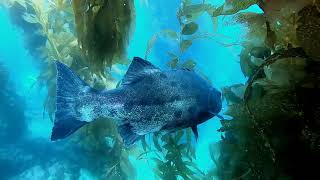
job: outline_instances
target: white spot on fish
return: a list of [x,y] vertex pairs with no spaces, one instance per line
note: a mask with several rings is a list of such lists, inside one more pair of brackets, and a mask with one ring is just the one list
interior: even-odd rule
[[94,119],[94,106],[86,105],[88,106],[84,106],[79,109],[80,117],[82,121],[90,122],[91,121]]

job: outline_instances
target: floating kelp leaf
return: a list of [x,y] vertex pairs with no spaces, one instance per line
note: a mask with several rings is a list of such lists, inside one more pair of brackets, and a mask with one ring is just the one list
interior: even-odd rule
[[[146,155],[152,151],[143,151],[145,152],[140,152],[140,153],[136,155],[136,159],[139,160],[144,159],[145,158],[145,154]],[[130,151],[130,153],[131,153],[131,152]]]
[[261,26],[265,25],[265,20],[266,22],[264,15],[260,13],[244,12],[240,12],[236,14],[232,16],[232,17],[229,21],[225,21],[224,24],[225,25],[236,25],[240,23],[240,24],[244,24],[248,26]]
[[238,104],[243,102],[244,94],[247,86],[243,84],[236,84],[229,87],[224,87],[223,89],[223,93],[222,93],[224,97],[229,105],[232,104]]
[[192,138],[192,134],[193,136],[192,130],[193,129],[189,128],[185,130],[186,138],[186,142],[188,146],[188,148],[186,150],[186,154],[188,159],[191,160],[192,160],[192,158],[190,154],[190,147],[192,147],[192,140],[191,142]]
[[254,70],[256,67],[251,61],[250,55],[249,54],[249,50],[247,49],[243,49],[241,53],[240,54],[240,66],[242,71],[244,75],[248,77],[252,75],[254,71]]
[[[78,42],[76,40],[76,39],[72,33],[65,32],[61,32],[59,33],[54,33],[53,36],[56,41],[57,41],[60,46],[63,45],[61,46],[65,45],[63,46],[69,45],[72,43],[76,43],[74,41]],[[68,46],[67,46],[67,48],[71,48]]]
[[192,157],[192,158],[196,159],[196,154],[195,147],[192,146],[188,149],[190,149],[190,153]]
[[177,67],[179,63],[179,59],[178,58],[174,58],[168,62],[167,65],[171,68],[177,68]]
[[203,171],[199,169],[197,164],[193,162],[189,161],[184,161],[184,164],[193,168],[201,174],[201,175],[205,175]]
[[151,158],[157,165],[160,165],[164,162],[158,158]]
[[265,59],[259,58],[258,58],[251,56],[251,61],[255,66],[259,66],[263,64],[264,60]]
[[178,37],[178,36],[177,32],[173,30],[167,29],[168,30],[164,30],[163,29],[162,34],[173,39],[177,39]]
[[179,144],[177,148],[181,151],[185,150],[187,148],[187,144],[183,143],[184,144]]
[[222,132],[229,131],[234,129],[233,120],[220,120],[220,122],[222,126],[219,130],[218,128],[218,132]]
[[186,60],[181,66],[183,68],[184,68],[192,70],[195,68],[196,64],[196,62],[194,60],[190,59]]
[[185,25],[184,26],[181,33],[184,35],[191,35],[195,33],[198,29],[198,24],[194,23],[196,22],[193,22],[189,23]]
[[178,15],[179,19],[183,19],[184,24],[185,23],[189,23],[194,21],[200,16],[204,13],[207,12],[207,14],[211,10],[212,6],[208,4],[195,4],[191,5],[183,5],[182,9],[179,10]]
[[162,141],[167,142],[170,140],[171,136],[171,134],[169,133],[162,135],[161,138]]
[[168,56],[170,56],[170,58],[177,58],[179,57],[175,54],[170,52],[167,52]]
[[[164,148],[168,151],[172,151],[173,149],[172,144],[171,143],[167,143],[163,145],[163,149]],[[168,159],[171,157],[167,157],[171,155],[171,154],[168,155],[167,153],[165,158]]]
[[192,41],[190,40],[183,40],[180,44],[180,51],[183,52],[187,49],[192,45]]
[[201,13],[209,11],[212,7],[211,5],[207,4],[192,4],[194,5],[190,5],[184,6],[183,11],[183,15],[187,16],[186,15]]
[[226,99],[227,104],[229,105],[234,104],[238,104],[242,102],[242,99],[241,98],[237,96],[232,92],[230,87],[224,87],[222,90],[223,98]]
[[[316,4],[318,0],[282,0],[270,1],[268,0],[264,2],[266,3],[260,3],[262,6],[262,8],[267,19],[271,21],[275,21],[280,18],[279,17],[283,16],[283,13],[286,13],[295,14],[295,13],[300,11],[300,10],[308,5],[312,4]],[[287,11],[285,12],[281,11],[283,10]]]
[[185,131],[181,130],[177,132],[175,136],[175,141],[178,142],[179,142],[184,133],[184,132]]
[[265,93],[266,92],[268,94],[275,94],[280,93],[287,90],[288,89],[286,89],[275,84],[271,81],[266,78],[262,78],[257,80],[253,83],[253,86],[257,86],[257,85],[262,87]]
[[192,175],[196,173],[194,172],[186,166],[183,164],[183,166],[178,169],[179,171],[178,170],[177,175],[181,175],[179,176],[183,177],[184,180],[189,180],[193,179],[192,176]]
[[150,54],[153,47],[155,43],[158,38],[158,34],[154,34],[156,35],[153,35],[151,39],[148,41],[147,48],[145,55],[145,60],[147,60],[149,55]]
[[211,17],[213,25],[213,30],[214,32],[218,32],[218,23],[219,25],[218,17]]
[[162,150],[162,149],[159,143],[159,139],[158,136],[159,138],[158,134],[154,134],[153,137],[153,141],[154,145],[159,152],[163,151]]
[[246,9],[252,5],[253,5],[257,3],[257,0],[240,0],[242,1],[236,0],[228,0],[225,4],[221,6],[212,12],[212,16],[217,17],[215,16],[226,15],[230,15],[235,14],[240,11]]
[[256,58],[259,58],[264,59],[270,56],[271,54],[271,50],[269,48],[263,47],[255,47],[250,50],[250,55]]
[[[146,150],[149,149],[149,147],[146,141],[146,135],[141,138],[141,143],[144,151],[148,151]],[[121,82],[120,80],[119,83]]]
[[192,2],[192,0],[182,0],[182,4],[185,6],[190,5]]
[[309,55],[315,58],[316,59],[320,60],[320,14],[319,9],[315,6],[308,6],[304,8],[297,14],[299,15],[298,26],[296,32],[297,38],[300,45],[306,52]]
[[303,79],[306,76],[305,71],[306,63],[304,59],[300,58],[288,58],[276,62],[264,68],[264,72],[266,76],[267,79],[277,86],[287,87],[292,86]]
[[271,49],[273,50],[275,49],[275,45],[277,41],[277,37],[275,32],[271,27],[269,22],[267,21],[266,20],[267,33],[265,39],[265,43],[266,47]]

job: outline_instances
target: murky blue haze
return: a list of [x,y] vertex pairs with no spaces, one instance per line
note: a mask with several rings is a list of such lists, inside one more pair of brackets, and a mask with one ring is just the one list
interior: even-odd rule
[[[16,122],[10,133],[22,134],[18,139],[13,136],[10,140],[0,139],[0,179],[17,178],[22,174],[33,168],[35,169],[28,177],[35,179],[43,177],[44,169],[39,167],[48,167],[50,172],[61,170],[59,165],[55,171],[55,165],[50,169],[52,162],[63,161],[63,158],[67,158],[76,164],[80,161],[89,161],[85,155],[75,149],[50,142],[52,123],[46,114],[43,115],[43,106],[47,91],[46,87],[33,86],[42,67],[41,60],[35,59],[25,47],[22,30],[11,23],[8,12],[5,8],[0,8],[0,62],[5,68],[9,76],[7,83],[11,93],[6,96],[14,96],[15,105],[0,99],[0,122],[12,121]],[[203,15],[196,21],[200,26],[200,32],[223,34],[230,38],[216,38],[196,40],[184,56],[195,60],[197,64],[196,70],[206,75],[218,89],[233,84],[242,83],[246,80],[240,70],[239,61],[240,46],[225,47],[221,43],[234,43],[245,34],[246,28],[239,26],[224,26],[219,20],[218,31],[214,32],[213,24],[208,15]],[[135,29],[128,50],[128,58],[131,59],[135,56],[145,57],[148,42],[156,32],[166,29],[179,30],[179,25],[176,16],[180,4],[180,0],[135,0],[136,18]],[[199,126],[199,138],[196,146],[197,164],[201,170],[206,171],[214,166],[210,159],[208,144],[219,141],[221,136],[217,131],[220,126],[218,119],[214,118]],[[148,60],[163,69],[167,68],[166,63],[170,58],[166,52],[171,51],[179,51],[176,43],[169,39],[161,38],[156,41]],[[137,171],[137,179],[155,179],[152,168],[145,160],[130,159]],[[79,173],[80,179],[95,179],[86,168],[91,163],[79,163],[85,165],[80,171],[74,172]],[[211,0],[210,2],[217,5],[223,3],[223,0]],[[258,7],[251,7],[246,11],[259,11]],[[22,117],[15,117],[15,113],[20,113]],[[27,126],[22,124],[25,120]],[[223,111],[227,110],[224,105]],[[4,135],[0,137],[9,137]]]

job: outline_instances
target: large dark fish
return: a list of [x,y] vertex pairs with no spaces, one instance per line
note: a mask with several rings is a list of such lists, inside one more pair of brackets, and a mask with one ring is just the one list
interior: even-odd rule
[[115,89],[111,90],[98,91],[90,87],[65,65],[56,61],[57,71],[57,99],[54,125],[51,138],[52,141],[67,137],[86,124],[102,117],[115,119],[118,126],[118,131],[123,139],[124,143],[128,146],[132,144],[142,136],[149,133],[161,131],[173,132],[180,129],[191,127],[196,137],[198,136],[197,125],[206,121],[219,113],[221,109],[221,93],[210,85],[208,82],[199,76],[193,71],[186,69],[179,69],[166,71],[162,71],[149,62],[135,56],[119,87]]

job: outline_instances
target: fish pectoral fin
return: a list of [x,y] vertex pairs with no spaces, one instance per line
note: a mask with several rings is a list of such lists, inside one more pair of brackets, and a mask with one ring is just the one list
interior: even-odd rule
[[118,127],[118,131],[123,140],[124,143],[126,147],[128,147],[132,145],[138,140],[141,138],[141,135],[136,134],[132,129],[132,125],[129,124],[131,123],[127,123],[125,124],[119,125]]
[[195,138],[197,142],[198,137],[198,133],[197,126],[195,125],[191,127],[194,135],[195,135]]

